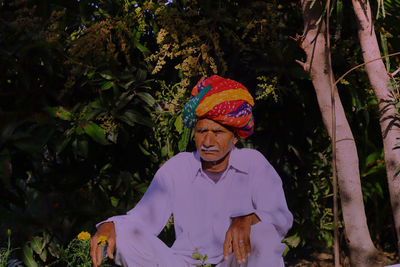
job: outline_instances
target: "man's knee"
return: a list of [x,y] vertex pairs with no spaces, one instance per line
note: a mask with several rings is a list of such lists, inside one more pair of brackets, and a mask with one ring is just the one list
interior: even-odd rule
[[[273,225],[269,223],[260,222],[252,226],[251,231],[251,248],[252,252],[249,261],[249,266],[252,267],[251,262],[258,263],[254,266],[259,266],[259,263],[264,263],[268,265],[260,265],[261,266],[283,266],[283,262],[282,255],[286,246],[281,242],[281,238]],[[272,264],[267,264],[268,261]]]

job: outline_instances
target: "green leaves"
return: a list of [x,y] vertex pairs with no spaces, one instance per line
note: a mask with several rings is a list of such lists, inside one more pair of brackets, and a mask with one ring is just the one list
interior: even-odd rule
[[297,248],[301,243],[302,247],[305,243],[305,240],[302,240],[298,233],[294,233],[296,234],[289,236],[285,238],[284,238],[282,242],[286,244],[286,246],[285,250],[283,254],[283,256],[287,256],[285,255],[292,249]]
[[195,252],[193,253],[192,254],[192,258],[198,260],[200,260],[204,257],[199,253]]
[[105,134],[103,129],[96,124],[92,122],[90,122],[88,123],[83,125],[82,128],[83,128],[85,133],[91,137],[94,141],[103,145],[109,144],[109,143],[106,139]]
[[141,92],[137,93],[137,96],[141,99],[147,104],[151,107],[155,104],[155,99],[148,93],[144,92]]
[[178,148],[180,152],[185,151],[186,151],[187,146],[190,139],[191,131],[190,129],[186,128],[185,128],[181,137],[181,138],[178,143]]
[[[388,44],[387,39],[386,33],[383,28],[383,33],[381,30],[380,34],[381,46],[383,51],[383,55],[386,56],[390,55],[389,54]],[[391,58],[387,57],[385,59],[386,64],[386,68],[389,72],[390,70],[390,59]],[[383,5],[382,6],[383,8]]]
[[289,247],[293,248],[297,247],[300,243],[301,242],[301,238],[299,237],[298,233],[295,234],[291,236],[287,236],[289,237],[284,238],[283,242],[287,244]]
[[[27,267],[34,267],[41,266],[48,261],[48,249],[51,253],[50,244],[50,240],[49,236],[45,233],[44,232],[42,236],[36,236],[32,237],[32,239],[26,243],[23,249],[23,261]],[[39,265],[38,262],[42,262]]]
[[335,31],[335,37],[334,35],[335,41],[338,41],[340,39],[343,26],[343,4],[342,0],[337,0],[336,3],[336,17],[337,23]]
[[46,242],[43,242],[43,238],[36,236],[35,236],[31,242],[31,247],[34,252],[38,255],[42,261],[42,262],[46,262],[47,256],[47,250],[45,250],[45,248]]
[[366,177],[368,176],[377,174],[381,172],[385,167],[385,163],[383,157],[383,152],[373,152],[367,156],[365,163],[365,171],[362,172],[362,177]]
[[72,113],[63,107],[61,106],[57,107],[46,107],[45,110],[51,115],[54,117],[64,120],[66,120],[68,121],[72,119]]
[[114,82],[110,81],[105,82],[102,86],[101,89],[102,91],[107,90],[113,87],[114,86]]
[[175,129],[180,135],[180,138],[178,142],[178,150],[181,152],[186,150],[188,144],[190,139],[191,131],[189,128],[183,128],[182,117],[182,115],[181,115],[177,117],[174,123]]
[[111,204],[113,207],[117,207],[119,202],[119,199],[113,196],[110,197]]
[[120,119],[126,123],[131,126],[135,126],[136,123],[149,127],[153,127],[153,122],[149,118],[144,116],[138,112],[134,110],[126,110],[126,111],[121,117],[120,115]]
[[[70,241],[65,249],[61,248],[60,251],[60,262],[67,264],[69,266],[90,267],[92,266],[90,254],[90,239],[81,240],[75,237],[72,241]],[[103,265],[108,266],[107,258],[103,258],[103,263],[107,262]]]
[[182,115],[181,115],[177,117],[174,123],[175,128],[178,133],[181,134],[183,132],[183,128]]
[[38,265],[34,259],[33,256],[32,248],[27,245],[25,245],[23,249],[23,261],[27,267],[38,267]]
[[146,80],[147,76],[147,71],[141,68],[139,68],[136,73],[136,79],[138,82],[142,82]]
[[113,80],[114,78],[111,72],[112,71],[103,71],[105,72],[101,72],[99,73],[101,77],[105,79],[106,80]]
[[210,267],[213,265],[209,264],[206,264],[206,261],[208,257],[205,253],[205,255],[203,255],[197,252],[197,248],[196,251],[192,253],[192,257],[193,259],[201,261],[201,263],[199,264],[194,264],[195,266],[200,267]]
[[27,267],[35,267],[39,266],[34,256],[36,254],[40,259],[43,263],[47,261],[47,249],[46,251],[47,239],[45,233],[43,237],[35,236],[24,246],[23,251],[23,261]]
[[134,46],[143,53],[146,54],[150,54],[151,52],[150,50],[143,45],[139,43],[139,42],[135,40],[134,42]]

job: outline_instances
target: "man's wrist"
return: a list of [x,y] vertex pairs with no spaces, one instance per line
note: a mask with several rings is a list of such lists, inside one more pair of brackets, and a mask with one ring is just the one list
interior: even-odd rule
[[256,224],[261,221],[257,214],[255,213],[253,213],[252,216],[252,220],[251,224],[253,225]]
[[256,214],[254,213],[252,213],[247,215],[241,216],[240,216],[232,218],[232,221],[239,221],[245,223],[250,223],[248,224],[253,225],[259,222],[260,220]]
[[114,230],[115,229],[114,222],[112,221],[107,221],[109,222],[104,222],[97,226],[97,229],[102,229],[100,228],[107,229],[105,228],[110,229]]

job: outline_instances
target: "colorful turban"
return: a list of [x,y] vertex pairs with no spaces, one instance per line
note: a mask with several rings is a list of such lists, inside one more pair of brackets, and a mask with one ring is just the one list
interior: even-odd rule
[[254,125],[254,119],[252,115],[252,107],[255,102],[245,86],[233,80],[223,78],[216,75],[210,77],[201,79],[193,89],[191,93],[191,98],[184,108],[182,117],[183,123],[186,127],[192,128],[196,125],[197,119],[207,118],[229,127],[233,129],[241,138],[245,138],[253,133]]

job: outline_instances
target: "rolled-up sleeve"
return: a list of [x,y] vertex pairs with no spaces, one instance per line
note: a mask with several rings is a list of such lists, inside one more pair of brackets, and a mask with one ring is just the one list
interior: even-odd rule
[[275,226],[279,235],[283,238],[291,227],[293,221],[293,217],[287,206],[281,179],[275,170],[265,158],[262,158],[255,162],[254,171],[252,174],[252,201],[255,209],[255,213],[261,221],[270,223]]
[[158,235],[167,223],[172,212],[171,203],[171,199],[167,181],[165,179],[161,167],[154,177],[149,187],[142,198],[134,208],[128,211],[126,215],[114,216],[98,224],[97,226],[105,222],[114,222],[117,234],[121,228],[129,230],[130,226],[137,226],[151,234]]

